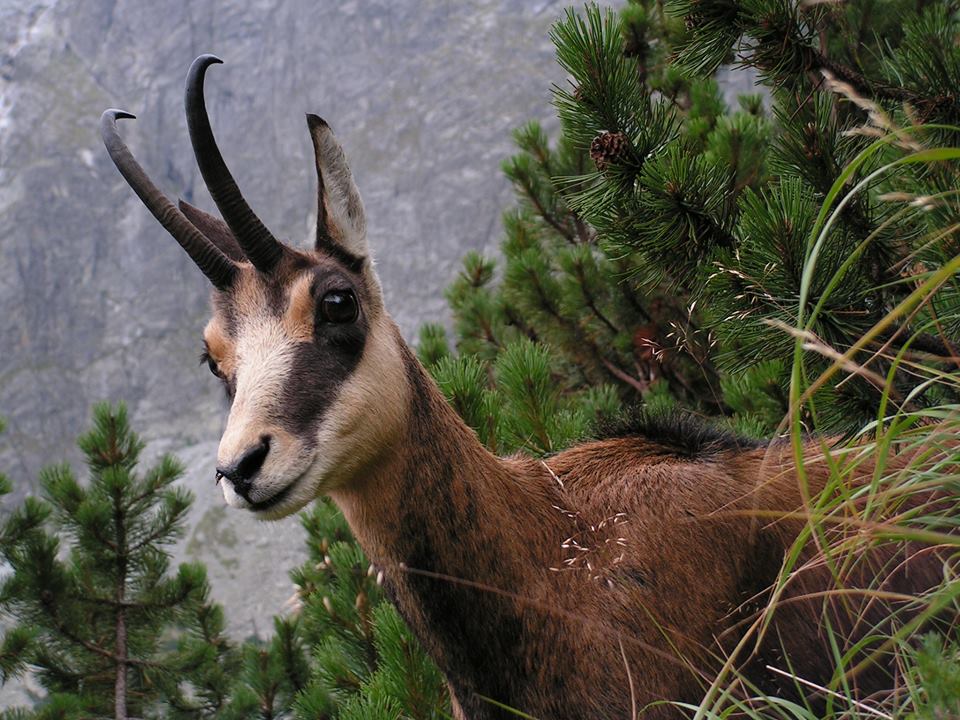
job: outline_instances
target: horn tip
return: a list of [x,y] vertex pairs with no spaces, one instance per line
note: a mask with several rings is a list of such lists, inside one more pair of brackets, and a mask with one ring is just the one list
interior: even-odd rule
[[104,111],[100,119],[108,119],[112,120],[123,119],[136,119],[136,115],[121,109],[111,108]]
[[193,65],[199,65],[205,68],[214,64],[224,64],[223,60],[217,56],[209,53],[205,53],[197,57]]

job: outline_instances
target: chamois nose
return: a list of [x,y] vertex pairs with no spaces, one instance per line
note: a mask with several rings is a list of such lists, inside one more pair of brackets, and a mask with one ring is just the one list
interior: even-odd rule
[[262,467],[270,449],[270,435],[262,435],[257,444],[248,448],[235,463],[229,466],[218,466],[216,470],[218,480],[223,477],[231,481],[235,492],[245,499],[250,501],[248,494],[253,484],[253,479]]

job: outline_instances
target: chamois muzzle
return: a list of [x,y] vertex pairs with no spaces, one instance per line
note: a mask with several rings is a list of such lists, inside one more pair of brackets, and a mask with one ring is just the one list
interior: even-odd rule
[[191,141],[199,168],[206,185],[223,218],[236,238],[247,257],[256,269],[267,274],[274,269],[284,253],[284,247],[271,233],[253,211],[243,197],[236,182],[226,165],[215,140],[205,106],[204,91],[204,79],[207,68],[213,64],[222,64],[222,60],[211,54],[204,54],[195,59],[188,72],[185,91],[186,116]]
[[100,124],[101,137],[112,160],[122,175],[150,212],[184,249],[217,289],[226,290],[231,286],[237,273],[237,265],[208,240],[151,181],[121,138],[116,126],[116,119],[136,119],[132,113],[116,109],[108,109],[102,114]]
[[262,467],[270,450],[270,435],[265,435],[260,438],[259,442],[245,451],[232,465],[217,467],[216,472],[218,483],[221,478],[225,478],[231,482],[235,492],[249,502],[253,502],[249,496],[255,477]]

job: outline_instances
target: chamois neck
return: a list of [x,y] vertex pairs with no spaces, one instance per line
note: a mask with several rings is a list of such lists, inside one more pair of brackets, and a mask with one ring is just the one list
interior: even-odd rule
[[522,704],[526,702],[517,694],[529,671],[522,646],[532,637],[568,637],[572,634],[542,627],[551,619],[530,613],[530,599],[541,602],[555,558],[547,558],[550,548],[559,551],[563,536],[556,485],[540,462],[516,458],[500,459],[484,448],[471,429],[463,423],[406,346],[401,348],[409,390],[408,419],[394,446],[387,448],[364,480],[332,495],[368,556],[384,573],[388,593],[429,654],[442,669],[466,717],[494,717],[484,697]]
[[[400,345],[409,391],[407,422],[390,447],[384,448],[365,476],[351,486],[331,494],[372,560],[387,567],[399,565],[462,577],[484,575],[475,564],[476,557],[490,557],[504,541],[515,540],[521,528],[528,539],[539,528],[552,535],[559,518],[551,503],[557,503],[547,471],[534,461],[499,458],[487,450],[447,402],[439,389],[407,346]],[[529,573],[530,556],[515,557],[510,562]],[[502,563],[496,571],[502,577],[508,563]]]

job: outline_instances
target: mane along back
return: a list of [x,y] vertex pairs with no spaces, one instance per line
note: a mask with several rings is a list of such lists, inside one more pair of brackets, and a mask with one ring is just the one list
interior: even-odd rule
[[694,414],[677,410],[657,411],[635,406],[600,423],[591,440],[603,440],[637,438],[662,450],[662,454],[689,460],[712,459],[723,453],[747,451],[767,446],[771,441],[749,438],[713,424]]

